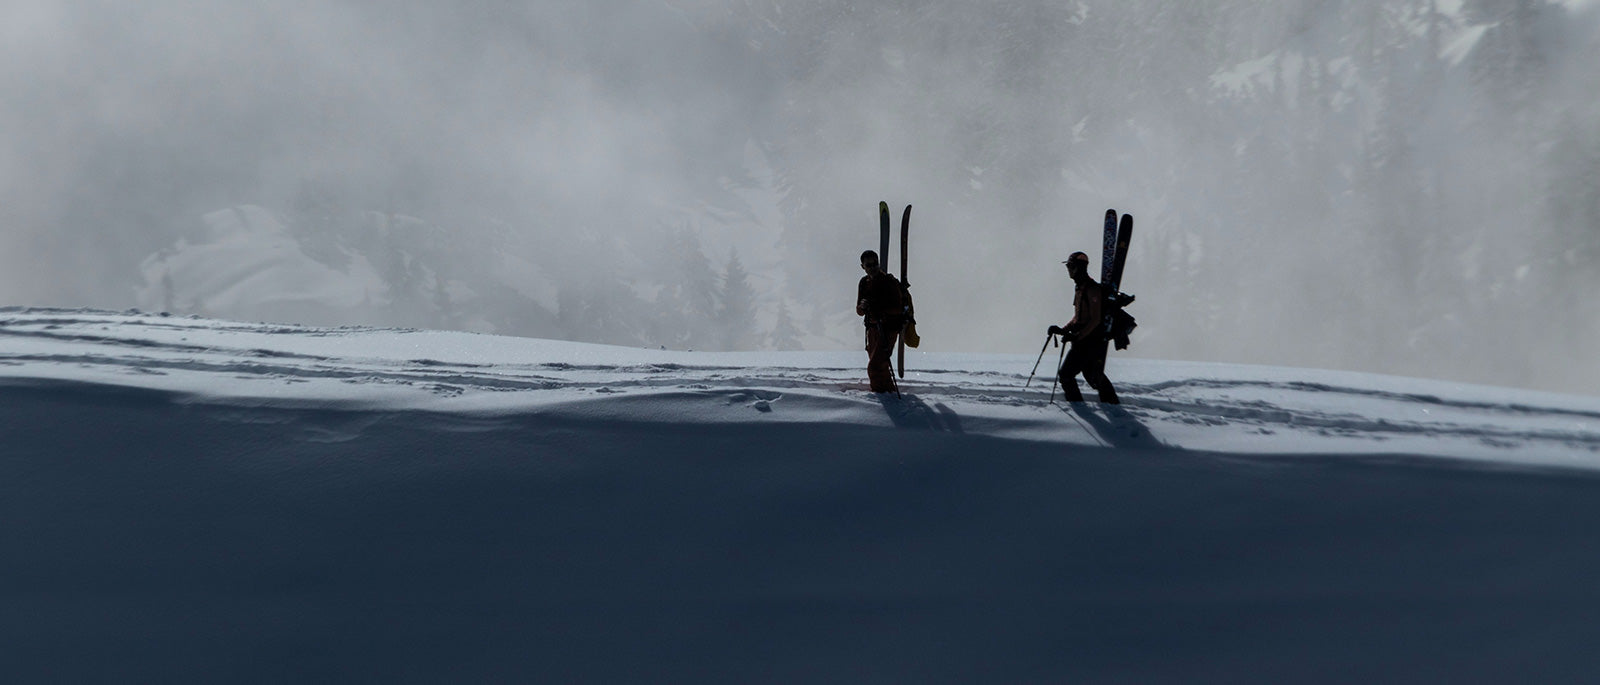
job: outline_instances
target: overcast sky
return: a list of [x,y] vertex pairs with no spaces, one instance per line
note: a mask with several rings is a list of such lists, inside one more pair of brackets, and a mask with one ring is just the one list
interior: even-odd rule
[[[1068,318],[1068,283],[1058,261],[1074,249],[1093,251],[1100,214],[1108,206],[1133,212],[1142,219],[1126,285],[1139,294],[1144,355],[1396,370],[1376,365],[1351,328],[1371,319],[1373,305],[1350,306],[1326,285],[1341,273],[1324,254],[1330,249],[1368,249],[1333,216],[1347,202],[1326,180],[1352,176],[1344,161],[1291,160],[1293,173],[1254,172],[1249,204],[1272,207],[1271,216],[1244,216],[1228,188],[1212,185],[1232,154],[1268,139],[1303,140],[1308,123],[1288,103],[1214,110],[1250,114],[1212,123],[1194,105],[1226,100],[1215,79],[1223,68],[1287,51],[1326,57],[1320,69],[1361,98],[1342,33],[1361,3],[1268,3],[1250,13],[1257,21],[1207,27],[1184,15],[1200,5],[1061,3],[982,8],[953,3],[853,9],[848,3],[623,0],[596,2],[146,2],[7,0],[0,7],[0,131],[0,302],[118,308],[132,305],[142,259],[169,245],[204,213],[244,203],[284,209],[307,186],[329,189],[351,206],[410,214],[449,225],[461,241],[485,239],[474,226],[509,225],[552,251],[596,231],[640,244],[639,232],[659,232],[675,209],[714,197],[746,166],[750,143],[764,146],[793,204],[782,213],[789,298],[800,304],[843,303],[828,325],[848,326],[857,251],[873,245],[875,203],[916,204],[913,276],[927,339],[942,349],[1032,353],[1046,326]],[[1228,267],[1262,310],[1258,328],[1209,330],[1194,289],[1215,289],[1214,307],[1234,306],[1227,279],[1181,272]],[[1406,126],[1431,165],[1446,164],[1457,141],[1436,138],[1443,92],[1427,116]],[[1594,114],[1569,54],[1552,58],[1580,119]],[[1384,114],[1353,107],[1317,120],[1331,132],[1364,130]],[[1508,249],[1512,264],[1536,263],[1515,240],[1489,239],[1480,250]],[[1485,379],[1536,384],[1554,373],[1519,368]],[[1479,313],[1439,303],[1428,316],[1469,320]],[[1428,373],[1468,378],[1476,352],[1461,352],[1459,374],[1446,367]],[[1574,347],[1594,336],[1592,321],[1570,325]],[[1417,318],[1415,305],[1386,313],[1385,321]],[[1462,226],[1463,242],[1485,234],[1482,226]],[[1487,171],[1475,185],[1507,186]],[[568,260],[576,272],[603,266]],[[1416,243],[1424,256],[1446,248]]]

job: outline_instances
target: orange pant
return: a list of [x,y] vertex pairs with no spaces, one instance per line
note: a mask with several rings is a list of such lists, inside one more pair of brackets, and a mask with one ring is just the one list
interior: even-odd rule
[[899,336],[899,329],[887,324],[867,325],[865,350],[870,354],[867,370],[872,392],[894,392],[897,388],[894,379],[891,358]]

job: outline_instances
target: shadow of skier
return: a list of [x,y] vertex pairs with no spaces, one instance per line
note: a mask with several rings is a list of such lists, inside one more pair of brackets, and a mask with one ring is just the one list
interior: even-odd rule
[[958,434],[965,433],[961,423],[960,416],[946,405],[942,403],[936,403],[934,406],[938,411],[943,419],[946,429],[950,432]]
[[1092,432],[1103,445],[1115,448],[1171,448],[1153,435],[1149,429],[1135,416],[1120,406],[1085,402],[1068,402],[1061,408],[1064,413],[1070,412],[1080,418],[1079,423]]
[[953,410],[941,403],[931,407],[918,397],[910,394],[904,394],[898,397],[888,393],[878,394],[877,399],[884,408],[887,415],[897,428],[934,431],[933,432],[963,433],[960,418]]

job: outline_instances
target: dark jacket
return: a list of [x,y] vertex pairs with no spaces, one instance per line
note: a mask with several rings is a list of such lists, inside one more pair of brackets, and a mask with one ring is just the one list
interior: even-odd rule
[[880,270],[875,273],[863,276],[859,283],[856,313],[865,317],[864,322],[868,327],[882,323],[897,326],[905,322],[904,302],[902,298],[902,290],[898,281],[893,275]]

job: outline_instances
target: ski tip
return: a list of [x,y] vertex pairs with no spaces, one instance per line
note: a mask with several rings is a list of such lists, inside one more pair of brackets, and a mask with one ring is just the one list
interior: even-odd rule
[[1116,211],[1113,207],[1113,209],[1106,209],[1106,216],[1111,217],[1116,216]]
[[880,210],[886,212],[888,211],[888,206],[886,201],[880,201]]

